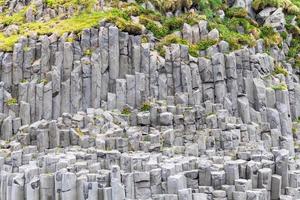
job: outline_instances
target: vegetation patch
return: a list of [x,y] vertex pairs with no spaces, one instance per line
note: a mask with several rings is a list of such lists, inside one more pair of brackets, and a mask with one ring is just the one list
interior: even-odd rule
[[11,106],[16,105],[18,103],[17,100],[18,99],[12,98],[8,99],[5,101],[5,103],[6,105]]
[[265,8],[266,7],[282,7],[287,13],[292,14],[298,14],[300,13],[299,2],[298,0],[254,0],[252,3],[252,7],[256,10],[261,10]]
[[288,76],[289,72],[288,74],[287,68],[286,70],[283,66],[279,65],[277,66],[276,66],[273,72],[273,75],[279,74],[283,74],[284,76]]
[[229,23],[230,22],[225,23],[221,23],[211,22],[209,25],[211,29],[215,28],[219,30],[220,36],[221,39],[228,42],[231,48],[231,49],[235,50],[236,49],[240,49],[242,46],[247,45],[251,47],[253,47],[256,43],[255,37],[251,34],[245,34],[239,33],[235,30],[230,29],[230,27],[225,24]]
[[280,34],[277,32],[271,27],[267,26],[262,26],[264,27],[260,28],[260,37],[263,38],[266,46],[269,47],[272,45],[278,45],[282,43],[282,39]]
[[225,13],[227,17],[238,17],[242,18],[247,16],[248,14],[247,10],[245,8],[237,7],[231,7],[233,8],[228,8]]
[[272,86],[272,89],[275,90],[280,90],[281,91],[289,89],[288,88],[286,84],[284,83],[280,83],[280,84]]
[[131,110],[128,108],[124,108],[121,113],[121,114],[126,115],[130,115],[131,114]]
[[141,107],[140,110],[140,111],[145,112],[150,111],[151,107],[152,107],[150,103],[151,102],[144,102]]

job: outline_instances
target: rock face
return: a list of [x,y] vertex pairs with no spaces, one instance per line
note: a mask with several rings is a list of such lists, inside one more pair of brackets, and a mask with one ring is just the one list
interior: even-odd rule
[[[24,38],[15,44],[12,52],[0,52],[0,200],[31,199],[86,199],[119,200],[145,199],[160,200],[230,200],[257,199],[261,200],[300,199],[300,163],[299,159],[300,129],[300,88],[299,77],[284,60],[285,51],[272,46],[269,54],[264,53],[264,42],[260,40],[255,47],[246,47],[230,52],[229,43],[222,41],[201,52],[198,58],[189,55],[187,46],[176,44],[165,47],[165,57],[160,56],[155,50],[153,42],[144,43],[141,35],[129,35],[111,24],[103,24],[98,27],[84,29],[77,40],[67,40],[68,34]],[[217,29],[208,31],[206,20],[193,25],[183,24],[182,38],[194,44],[204,39],[220,40],[222,36]],[[282,8],[265,8],[255,17],[263,24],[282,30],[285,23]],[[44,19],[46,12],[42,1],[36,1],[36,10],[26,10],[26,21]],[[251,0],[236,0],[228,2],[236,7],[243,7],[252,15]],[[286,74],[276,73],[276,66],[281,60]],[[12,1],[11,6],[16,9],[28,1]],[[16,27],[7,27],[7,35],[14,33]],[[149,1],[146,6],[154,7]]]

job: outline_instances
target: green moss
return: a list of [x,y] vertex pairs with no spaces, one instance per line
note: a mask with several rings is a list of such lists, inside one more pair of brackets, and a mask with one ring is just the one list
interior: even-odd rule
[[256,43],[256,41],[253,35],[251,34],[243,34],[239,33],[234,30],[230,29],[230,27],[225,24],[213,22],[212,22],[208,25],[212,28],[210,29],[214,28],[218,29],[220,34],[220,38],[225,41],[227,41],[232,49],[240,49],[242,46],[247,45],[253,47]]
[[126,115],[130,115],[131,114],[131,110],[128,108],[124,108],[121,113],[121,114]]
[[25,14],[29,8],[33,8],[34,10],[34,6],[30,5],[28,5],[19,11],[14,13],[13,15],[9,15],[6,13],[4,13],[0,14],[0,24],[2,24],[6,26],[13,24],[20,25],[24,23],[25,21]]
[[169,31],[166,27],[162,26],[159,22],[155,21],[152,20],[145,16],[141,16],[140,19],[140,23],[144,25],[147,29],[153,33],[155,37],[160,38],[161,38],[167,35]]
[[13,47],[16,42],[18,41],[20,36],[18,35],[12,35],[8,37],[4,36],[4,34],[0,32],[0,50],[4,51],[9,52],[13,51]]
[[128,32],[130,34],[137,35],[142,34],[142,26],[139,24],[135,23],[130,20],[128,20],[125,18],[118,16],[111,16],[106,18],[107,21],[113,23],[122,31]]
[[276,66],[273,72],[273,75],[279,74],[283,74],[284,76],[288,76],[289,73],[288,73],[287,69],[286,69],[280,65],[279,65],[277,66]]
[[288,89],[286,84],[284,83],[280,83],[280,84],[272,86],[272,89],[275,90],[281,90],[279,91],[287,90]]
[[106,11],[96,12],[82,12],[74,16],[67,19],[54,18],[46,22],[37,22],[23,23],[19,26],[19,30],[18,34],[12,35],[6,38],[3,33],[0,32],[0,50],[7,51],[12,51],[14,45],[22,35],[25,36],[30,35],[33,31],[39,35],[49,35],[53,33],[60,35],[65,33],[70,32],[78,33],[87,28],[98,26],[100,20],[106,19],[110,19],[114,18],[117,26],[123,31],[127,31],[130,33],[141,34],[141,26],[130,21],[128,16],[121,10],[115,8]]
[[208,18],[213,18],[211,17],[215,16],[215,12],[220,9],[224,9],[224,5],[222,0],[199,0],[198,6],[200,11],[201,12],[205,14]]
[[68,37],[66,40],[66,42],[68,42],[73,43],[75,40],[76,39],[72,37]]
[[184,22],[185,22],[183,18],[177,17],[169,17],[171,18],[167,18],[165,21],[164,26],[165,26],[170,30],[174,30],[172,31],[179,30],[183,27]]
[[91,56],[92,54],[92,53],[91,49],[88,49],[84,51],[84,55],[87,56]]
[[228,17],[238,17],[242,18],[247,16],[248,14],[247,10],[245,8],[237,7],[230,7],[232,8],[228,8],[225,13]]
[[141,42],[144,43],[148,43],[149,41],[149,40],[148,36],[144,35],[142,35]]
[[4,6],[5,4],[5,0],[0,0],[0,6]]
[[76,128],[75,131],[75,132],[79,137],[83,137],[84,135],[84,134],[80,128]]
[[200,41],[197,43],[197,46],[198,50],[205,50],[211,46],[212,46],[218,43],[218,40],[209,39],[205,39]]
[[272,45],[279,45],[282,41],[281,35],[277,32],[271,27],[268,26],[264,26],[260,28],[260,37],[263,38],[266,46],[269,47]]
[[47,79],[40,79],[36,82],[39,84],[41,83],[45,85],[49,82]]
[[264,8],[269,6],[270,7],[280,7],[284,9],[287,13],[292,14],[299,14],[300,12],[299,4],[298,0],[291,0],[293,1],[287,0],[254,0],[252,3],[252,7],[256,10],[260,10],[264,9]]
[[199,55],[199,51],[196,45],[190,45],[189,48],[189,54],[194,57],[198,57]]
[[169,34],[171,35],[168,35],[161,39],[159,43],[157,43],[155,48],[159,53],[162,57],[163,56],[165,55],[164,46],[167,46],[171,44],[178,44],[185,45],[189,45],[187,41],[181,38],[174,34]]
[[17,99],[13,98],[9,98],[11,99],[7,99],[5,102],[6,105],[11,106],[18,104],[17,103]]
[[145,112],[150,111],[151,107],[152,107],[150,103],[148,102],[144,102],[141,107],[140,110],[140,111]]
[[169,12],[175,12],[177,10],[181,10],[188,9],[192,6],[193,2],[192,0],[149,0],[159,11],[164,13]]
[[72,7],[76,8],[80,6],[81,7],[85,8],[87,10],[92,10],[93,6],[97,3],[97,0],[44,0],[45,4],[49,7],[53,8],[62,7]]

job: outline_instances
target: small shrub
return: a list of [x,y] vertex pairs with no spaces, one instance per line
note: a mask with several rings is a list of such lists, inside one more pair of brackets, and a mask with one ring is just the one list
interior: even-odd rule
[[92,54],[92,53],[91,49],[88,49],[84,51],[84,55],[87,56],[91,56]]
[[126,115],[130,115],[131,114],[131,110],[128,108],[124,108],[121,113],[121,114]]
[[287,13],[292,14],[298,14],[300,13],[300,9],[297,5],[299,4],[297,0],[254,0],[252,3],[252,8],[253,6],[254,10],[261,10],[265,8],[266,7],[282,7]]
[[284,83],[280,83],[280,84],[272,86],[272,89],[275,90],[281,90],[279,91],[287,90],[288,89],[286,84]]
[[38,84],[43,83],[45,86],[48,82],[48,80],[46,79],[39,79],[37,82]]
[[75,129],[75,133],[80,137],[83,137],[84,135],[84,134],[79,127]]
[[149,41],[149,40],[148,36],[144,35],[142,35],[141,42],[144,43],[148,43]]
[[145,102],[145,104],[144,102],[140,109],[140,111],[145,112],[150,111],[151,107],[152,107],[150,103],[149,102]]
[[7,99],[5,102],[6,105],[11,106],[18,104],[17,103],[17,99],[13,98],[9,98],[11,99]]
[[161,41],[157,44],[155,48],[159,53],[162,56],[164,56],[165,52],[164,51],[164,46],[167,46],[171,44],[178,44],[185,45],[189,45],[187,41],[181,38],[174,34],[170,34],[161,39]]
[[273,75],[279,74],[283,74],[284,76],[288,76],[288,72],[287,69],[286,69],[280,65],[279,65],[276,67],[275,68],[273,72]]
[[128,32],[130,34],[137,35],[142,34],[142,26],[139,24],[133,22],[129,20],[127,20],[121,17],[117,16],[111,16],[105,19],[108,20],[106,21],[113,23],[122,31]]
[[201,50],[205,50],[210,47],[218,43],[218,40],[209,39],[205,39],[203,40],[202,40],[197,43],[197,49],[201,51]]
[[245,8],[237,7],[231,7],[233,8],[228,8],[225,13],[227,13],[225,14],[229,17],[238,17],[242,18],[247,16],[248,14],[247,10]]
[[178,17],[169,17],[171,18],[167,18],[164,23],[164,26],[168,28],[168,29],[173,31],[180,30],[182,28],[185,21],[182,18]]
[[279,33],[275,31],[272,27],[267,26],[263,26],[260,30],[260,37],[264,39],[265,45],[268,47],[272,45],[279,45],[282,41],[282,39]]

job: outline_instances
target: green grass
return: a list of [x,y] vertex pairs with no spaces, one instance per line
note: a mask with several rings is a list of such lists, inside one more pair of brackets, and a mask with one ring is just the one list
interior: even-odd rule
[[130,109],[128,108],[124,108],[121,113],[121,114],[126,115],[130,115],[132,113]]
[[277,66],[276,66],[273,72],[273,75],[279,74],[283,74],[284,76],[288,76],[289,73],[288,73],[287,69],[286,69],[280,65],[279,65]]
[[25,23],[25,14],[29,8],[33,8],[34,10],[34,6],[30,5],[25,7],[24,8],[17,12],[12,15],[7,15],[9,14],[5,12],[1,14],[0,15],[0,24],[2,24],[6,26],[12,24],[20,25],[24,23]]
[[300,14],[300,10],[299,6],[300,4],[298,0],[254,0],[252,3],[252,7],[256,10],[260,10],[264,9],[264,8],[269,6],[270,7],[282,7],[285,11],[286,12],[290,14]]
[[18,100],[14,98],[11,98],[5,101],[5,103],[6,105],[11,106],[15,105],[19,102],[16,101]]
[[[61,35],[67,32],[71,32],[78,33],[87,28],[98,26],[100,20],[107,19],[112,19],[112,18],[116,19],[115,24],[122,30],[126,30],[130,31],[129,28],[133,28],[129,25],[135,25],[129,20],[126,19],[130,18],[120,10],[116,9],[110,9],[112,10],[97,12],[83,12],[70,18],[64,20],[57,18],[52,19],[46,22],[36,22],[24,23],[19,26],[19,33],[7,37],[2,33],[0,31],[0,50],[7,51],[13,51],[13,46],[18,40],[22,36],[27,36],[35,32],[39,35],[50,35],[54,33]],[[120,21],[117,20],[120,19]]]
[[208,18],[211,18],[215,16],[216,11],[224,7],[227,4],[223,4],[223,1],[221,0],[199,0],[198,3],[198,7],[201,13],[205,14]]
[[272,89],[275,90],[280,90],[281,91],[289,89],[288,88],[286,84],[284,83],[280,83],[280,84],[272,86]]
[[152,107],[150,103],[148,102],[144,102],[141,107],[140,110],[140,111],[145,112],[150,111],[151,107]]
[[64,7],[71,7],[71,6],[76,8],[80,6],[85,8],[91,10],[93,6],[97,3],[97,0],[44,0],[44,2],[47,6],[51,8]]
[[225,12],[227,17],[242,17],[242,18],[247,16],[248,14],[247,10],[245,8],[235,7],[230,7],[232,8],[228,8]]
[[281,35],[277,32],[271,27],[267,26],[264,26],[260,28],[260,37],[263,38],[266,46],[269,47],[272,45],[277,45],[281,44],[282,40],[282,39]]
[[255,37],[253,35],[249,34],[243,34],[239,33],[235,30],[231,29],[228,25],[230,22],[231,21],[223,23],[210,22],[209,25],[211,29],[215,28],[218,29],[218,30],[220,34],[220,39],[221,39],[228,42],[231,48],[231,49],[235,50],[236,49],[240,49],[242,46],[247,45],[251,47],[253,47],[256,43]]

